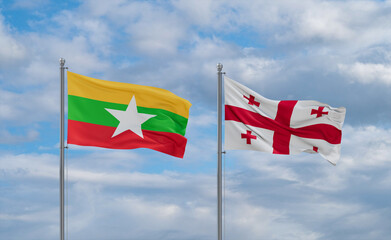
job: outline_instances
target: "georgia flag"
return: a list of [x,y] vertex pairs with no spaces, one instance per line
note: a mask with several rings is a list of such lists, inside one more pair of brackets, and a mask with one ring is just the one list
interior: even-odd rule
[[236,149],[253,150],[267,152],[275,154],[296,154],[301,152],[318,153],[330,162],[335,165],[340,157],[342,131],[341,131],[345,116],[346,111],[345,107],[333,108],[325,104],[315,101],[299,101],[295,100],[281,101],[269,100],[237,82],[225,77],[225,150]]

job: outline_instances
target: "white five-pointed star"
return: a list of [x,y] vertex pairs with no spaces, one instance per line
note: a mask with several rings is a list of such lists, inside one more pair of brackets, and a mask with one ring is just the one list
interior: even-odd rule
[[143,138],[143,134],[141,128],[141,124],[142,124],[149,119],[156,116],[157,115],[146,114],[137,112],[137,108],[135,96],[133,96],[130,102],[125,111],[110,109],[105,108],[109,113],[119,120],[120,123],[118,125],[113,135],[112,134],[112,138],[128,130],[132,131],[133,132],[142,138]]

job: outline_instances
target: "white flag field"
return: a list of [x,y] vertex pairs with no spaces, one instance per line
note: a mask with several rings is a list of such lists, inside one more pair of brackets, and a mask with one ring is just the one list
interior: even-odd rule
[[253,150],[278,154],[295,154],[303,152],[314,153],[318,153],[330,162],[335,165],[340,157],[342,133],[342,126],[345,118],[346,110],[344,107],[334,108],[317,101],[307,100],[288,100],[278,101],[265,98],[243,85],[224,76],[225,94],[225,149],[230,150],[234,149]]

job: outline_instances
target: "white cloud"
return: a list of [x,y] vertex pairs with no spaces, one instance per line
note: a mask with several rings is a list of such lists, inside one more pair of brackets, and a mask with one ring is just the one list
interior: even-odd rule
[[216,24],[215,19],[217,11],[219,8],[219,1],[207,0],[200,1],[194,0],[175,0],[171,1],[178,11],[182,13],[184,18],[188,18],[188,22],[189,21],[198,25],[204,26],[211,25],[212,23]]
[[295,222],[284,210],[276,208],[277,209],[266,208],[261,205],[250,203],[247,199],[240,197],[234,200],[227,199],[227,206],[226,210],[227,214],[226,219],[226,230],[227,236],[237,239],[243,238],[250,239],[296,239],[302,239],[311,240],[318,239],[324,234],[308,229],[298,221]]
[[218,31],[227,32],[234,31],[238,30],[238,21],[242,20],[239,17],[241,10],[247,9],[242,7],[247,3],[242,1],[235,1],[207,0],[198,1],[196,0],[173,0],[172,3],[178,13],[181,17],[188,25],[196,27],[206,31]]
[[0,220],[9,221],[19,221],[34,222],[32,223],[38,222],[42,222],[49,223],[54,220],[58,212],[55,209],[51,210],[35,212],[32,212],[20,214],[0,214]]
[[297,24],[293,23],[297,28],[296,30],[298,35],[305,39],[311,40],[319,38],[326,40],[347,40],[351,38],[353,34],[352,30],[346,24],[345,20],[346,16],[342,9],[339,9],[331,4],[324,2],[318,5],[314,5],[306,9],[301,17]]
[[38,137],[39,136],[39,132],[35,130],[31,129],[27,131],[25,135],[16,135],[9,132],[8,130],[4,129],[0,129],[0,143],[3,144],[13,144],[27,142],[35,141]]
[[[132,52],[137,52],[138,54],[157,57],[165,55],[175,54],[178,47],[184,39],[187,39],[187,33],[186,26],[183,21],[179,18],[176,11],[171,11],[163,4],[155,4],[148,2],[102,1],[85,1],[81,7],[79,12],[74,17],[78,19],[84,19],[82,22],[76,23],[77,27],[91,31],[91,26],[95,26],[97,21],[102,25],[102,21],[96,19],[108,18],[112,29],[119,29],[121,33],[126,33],[127,36],[120,36],[129,43],[126,46],[132,46]],[[102,34],[104,29],[99,29],[93,32]],[[87,13],[93,20],[88,20],[85,16]],[[106,27],[106,31],[111,32],[109,27]]]
[[133,22],[130,22],[126,28],[127,32],[130,36],[130,45],[132,45],[134,50],[143,54],[159,56],[176,53],[179,45],[186,37],[186,28],[176,14],[165,10],[150,6],[144,6],[139,9],[139,18]]
[[37,0],[33,1],[25,0],[16,0],[12,1],[14,2],[12,6],[14,8],[31,9],[35,9],[35,8],[44,6],[49,4],[50,3],[49,0]]
[[12,34],[11,30],[5,25],[4,21],[4,17],[0,14],[0,47],[1,45],[0,52],[0,61],[1,65],[5,66],[10,64],[16,61],[19,61],[26,57],[26,52],[25,48]]
[[91,172],[91,171],[72,169],[72,167],[69,171],[69,180],[77,182],[79,181],[93,183],[104,185],[109,185],[124,186],[142,188],[160,188],[160,189],[168,187],[169,188],[175,188],[184,184],[184,183],[180,181],[175,179],[175,176],[156,174],[148,174],[136,172],[132,173],[122,173],[114,172],[116,173],[100,172]]
[[[380,210],[388,204],[380,198],[389,188],[388,167],[390,151],[387,146],[391,144],[390,130],[372,126],[364,127],[344,126],[344,133],[342,158],[337,166],[332,166],[317,155],[307,154],[291,156],[278,156],[255,152],[227,152],[226,201],[226,236],[249,239],[319,239],[340,236],[339,231],[345,232],[344,239],[353,239],[358,222],[367,221],[366,227],[360,232],[363,238],[374,236],[380,239],[390,231],[385,227],[389,221],[389,213]],[[166,171],[159,173],[143,173],[136,170],[141,167],[140,163],[127,165],[125,161],[132,162],[141,157],[131,152],[113,151],[98,151],[80,157],[71,152],[69,162],[69,196],[70,236],[84,238],[92,232],[101,238],[109,233],[120,239],[131,232],[139,238],[182,239],[184,235],[189,239],[214,238],[216,231],[216,178],[215,174],[190,174]],[[0,161],[2,177],[13,181],[15,192],[22,191],[18,186],[28,179],[46,184],[58,178],[58,156],[47,154],[1,154]],[[14,210],[2,213],[0,220],[30,222],[33,215],[38,215],[40,210],[34,211],[30,214],[24,214]],[[359,199],[362,194],[375,194],[371,197],[379,198],[376,203]],[[321,226],[337,223],[332,227],[326,229]],[[119,230],[111,233],[113,225]],[[57,197],[57,191],[53,191],[53,197]],[[203,140],[202,144],[210,145]],[[382,191],[374,192],[375,188]],[[361,188],[357,194],[357,187]]]
[[1,169],[4,174],[11,178],[41,178],[58,179],[58,167],[59,157],[55,155],[47,154],[22,154],[16,155],[8,154],[4,154],[0,156]]
[[[339,83],[347,77],[366,86],[390,85],[388,47],[390,39],[388,8],[391,2],[359,1],[236,1],[197,1],[147,2],[118,0],[108,1],[95,1],[89,0],[74,9],[51,14],[56,16],[30,25],[34,32],[20,32],[0,21],[0,42],[9,48],[0,49],[0,64],[7,57],[13,64],[1,66],[0,122],[5,124],[0,135],[15,143],[36,139],[38,135],[33,123],[45,121],[58,113],[58,57],[65,57],[70,70],[86,75],[104,75],[108,80],[133,82],[167,88],[193,102],[187,135],[188,145],[183,161],[145,151],[119,151],[72,147],[68,150],[69,188],[70,238],[122,239],[131,236],[140,239],[211,239],[216,237],[216,141],[215,137],[216,63],[222,62],[229,77],[248,84],[255,89],[265,87],[268,94],[301,92],[322,93],[329,84],[342,89],[329,100],[337,97],[363,112],[361,102],[347,99],[343,94],[365,95],[366,89],[344,89]],[[388,199],[391,182],[389,164],[391,133],[389,129],[373,125],[360,127],[346,125],[343,131],[342,157],[337,166],[332,166],[318,155],[278,156],[255,152],[229,152],[226,156],[227,165],[226,212],[227,238],[254,239],[379,239],[389,236],[390,214]],[[0,151],[0,181],[2,192],[0,203],[4,210],[0,216],[0,238],[19,239],[29,237],[52,239],[58,235],[58,154],[33,154],[28,148],[24,154],[3,147]],[[7,126],[27,123],[26,133],[18,135]],[[387,108],[380,106],[376,113],[387,115]],[[46,129],[39,132],[41,137],[50,133]],[[274,79],[289,79],[286,85]],[[247,43],[240,43],[242,33]],[[360,222],[368,223],[358,228]]]
[[387,85],[391,85],[391,64],[385,64],[365,63],[358,62],[349,65],[345,64],[339,64],[339,68],[342,73],[347,75],[352,82],[359,82],[365,84],[377,83],[381,83]]
[[[58,237],[58,231],[59,233],[58,224],[58,206],[52,207],[45,206],[44,209],[33,209],[35,210],[24,209],[19,212],[10,214],[4,213],[0,214],[0,221],[4,227],[15,225],[22,227],[24,227],[24,231],[14,231],[6,233],[6,234],[0,232],[0,236],[11,240],[24,239],[26,238],[26,231],[28,231],[28,239],[52,239]],[[25,206],[31,206],[34,204],[30,202],[26,202],[22,204]],[[29,226],[37,226],[37,225],[41,227],[37,228],[35,227],[29,228]],[[5,230],[5,229],[0,227],[0,229]]]
[[[86,184],[93,184],[99,186],[122,186],[138,188],[157,189],[173,189],[186,187],[191,176],[182,176],[182,180],[176,178],[181,175],[167,171],[160,174],[136,172],[119,171],[114,168],[121,168],[130,169],[134,167],[132,161],[137,161],[137,155],[112,151],[114,153],[95,153],[84,156],[81,158],[69,159],[70,165],[67,171],[68,178],[70,183],[76,183],[80,182]],[[59,156],[48,154],[20,154],[18,155],[6,154],[0,156],[1,168],[4,174],[11,178],[31,178],[54,179],[58,179],[58,168]]]
[[[77,11],[70,11],[66,10],[61,12],[62,13],[53,17],[52,21],[56,23],[56,28],[50,30],[55,32],[58,31],[58,28],[61,28],[61,34],[55,34],[58,36],[64,36],[64,39],[58,39],[59,42],[68,41],[71,39],[69,36],[73,36],[75,37],[72,41],[84,39],[83,40],[89,44],[86,45],[83,43],[82,47],[87,51],[99,56],[106,56],[111,54],[113,49],[113,41],[115,37],[114,29],[111,27],[109,22],[102,18],[96,17],[89,15],[89,12],[86,12],[81,9]],[[73,44],[72,43],[73,47],[78,46]]]
[[230,75],[236,76],[238,79],[236,80],[243,82],[245,85],[246,83],[253,84],[258,84],[264,81],[270,80],[280,72],[284,69],[279,62],[271,59],[261,58],[249,55],[235,59],[228,59],[224,61],[224,65],[230,70]]
[[299,2],[285,1],[256,1],[246,2],[234,0],[226,1],[207,1],[197,2],[197,8],[192,1],[173,1],[176,9],[189,23],[201,27],[201,29],[240,34],[241,29],[250,29],[260,36],[259,41],[264,37],[271,46],[290,44],[305,44],[308,49],[314,44],[313,51],[319,51],[328,46],[335,46],[339,44],[345,47],[359,49],[363,46],[369,46],[389,41],[390,34],[388,30],[386,9],[388,3],[381,1],[328,1],[304,0]]
[[213,111],[207,111],[204,113],[199,114],[201,115],[190,115],[188,125],[190,126],[188,127],[196,126],[205,127],[213,125],[217,125],[217,113]]
[[345,161],[341,160],[341,167],[353,169],[366,169],[369,167],[376,168],[388,166],[391,160],[388,156],[391,154],[391,150],[389,147],[391,143],[391,129],[373,126],[368,126],[358,127],[346,126],[343,130],[343,138],[342,143],[343,153],[345,152],[349,158]]
[[[99,192],[92,191],[86,186],[76,191],[74,194],[78,195],[79,202],[74,203],[70,212],[71,221],[70,222],[71,235],[81,238],[85,238],[88,236],[94,236],[97,238],[106,238],[117,239],[128,238],[130,233],[136,239],[146,239],[150,238],[169,239],[183,239],[184,235],[188,239],[198,239],[213,236],[214,230],[214,211],[210,207],[196,202],[194,198],[192,203],[186,202],[187,197],[174,192],[168,193],[162,192],[162,194],[150,197],[123,193],[122,196],[114,197],[110,197]],[[96,225],[101,225],[101,230],[97,231],[94,230]],[[108,218],[114,218],[114,221],[107,221]],[[117,231],[110,231],[114,227]]]
[[50,115],[54,114],[59,112],[59,100],[56,93],[45,88],[42,90],[32,90],[26,93],[16,93],[0,89],[0,122],[6,122],[11,123],[14,125],[26,124],[30,124],[37,121],[47,121]]
[[[40,77],[39,73],[45,72],[44,66],[52,66],[54,68],[48,71],[51,75],[43,79],[47,81],[53,81],[53,78],[59,79],[59,70],[53,66],[59,66],[58,60],[61,56],[66,59],[66,66],[68,66],[70,71],[78,72],[82,74],[87,74],[93,72],[101,72],[106,70],[110,65],[107,61],[103,60],[96,54],[90,48],[88,39],[82,36],[75,36],[68,40],[55,37],[42,35],[43,36],[33,35],[30,40],[34,46],[33,51],[36,55],[37,59],[37,63],[32,62],[32,63],[26,70],[26,75],[39,81]],[[38,67],[34,67],[35,64],[39,65]]]
[[54,31],[59,32],[64,31],[64,37],[60,34],[37,33],[37,32],[19,34],[18,41],[10,38],[10,36],[1,34],[3,26],[0,21],[0,42],[3,41],[3,46],[0,51],[0,62],[4,60],[6,64],[11,63],[15,60],[19,61],[23,60],[23,64],[16,66],[12,66],[2,73],[1,77],[3,83],[12,86],[18,86],[20,90],[32,86],[41,86],[43,85],[58,88],[59,80],[59,64],[58,60],[62,57],[66,59],[66,65],[70,70],[85,74],[93,72],[103,72],[111,65],[100,56],[109,53],[111,47],[107,47],[110,42],[110,32],[107,28],[106,24],[99,21],[77,19],[76,23],[82,31],[79,35],[75,34],[71,36],[65,33],[72,32],[67,26],[60,26],[61,28]]

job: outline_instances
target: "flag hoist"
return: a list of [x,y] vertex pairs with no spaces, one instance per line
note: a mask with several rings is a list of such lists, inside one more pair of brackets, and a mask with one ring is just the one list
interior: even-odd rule
[[[280,100],[282,101],[271,100],[264,97],[243,85],[227,77],[224,77],[224,93],[225,137],[224,144],[225,150],[237,149],[246,150],[252,150],[284,155],[297,154],[302,152],[313,153],[318,153],[335,166],[340,157],[342,134],[342,126],[344,122],[346,111],[345,107],[334,108],[326,104],[310,100]],[[218,82],[218,169],[217,177],[218,215],[218,240],[222,240],[222,175],[221,164],[223,151],[222,148],[222,120],[223,74],[222,70],[223,64],[217,64]]]
[[[184,99],[165,89],[128,83],[102,80],[93,78],[70,72],[67,72],[68,94],[68,108],[67,143],[82,146],[89,146],[113,149],[126,149],[147,148],[180,158],[184,157],[187,140],[185,136],[191,104],[188,100]],[[64,130],[64,81],[65,59],[60,58],[61,102],[60,135],[60,240],[64,240]]]

